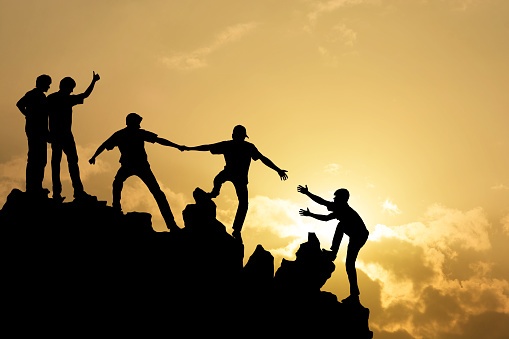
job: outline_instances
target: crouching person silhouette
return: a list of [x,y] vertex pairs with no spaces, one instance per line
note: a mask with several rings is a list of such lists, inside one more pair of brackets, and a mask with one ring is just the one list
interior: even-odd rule
[[327,221],[335,219],[339,221],[335,231],[330,251],[325,251],[333,261],[336,257],[344,234],[349,235],[349,242],[347,250],[346,261],[345,265],[350,287],[350,295],[341,302],[355,302],[359,303],[359,297],[360,293],[357,281],[357,274],[355,266],[356,260],[359,252],[366,242],[368,238],[369,233],[362,219],[356,211],[347,203],[350,195],[348,189],[342,188],[335,191],[333,201],[328,201],[308,191],[308,187],[299,185],[297,191],[307,196],[317,203],[326,206],[331,213],[327,215],[317,214],[310,212],[309,208],[305,209],[300,209],[299,214],[303,216],[311,217],[323,221]]
[[121,165],[113,181],[113,196],[112,207],[121,212],[121,193],[124,181],[132,175],[138,176],[146,185],[154,197],[156,201],[167,226],[170,231],[180,230],[176,223],[168,202],[164,193],[161,189],[150,167],[144,145],[145,142],[155,143],[183,150],[181,146],[163,138],[159,138],[157,134],[141,129],[140,124],[143,118],[139,115],[135,113],[129,113],[126,118],[126,123],[127,127],[116,132],[103,143],[100,145],[95,153],[89,161],[90,164],[95,164],[95,158],[105,150],[111,150],[115,147],[118,147],[121,154],[119,161]]
[[236,213],[232,228],[233,228],[232,236],[242,242],[241,231],[248,209],[248,174],[251,160],[261,160],[263,164],[277,172],[282,181],[288,178],[285,170],[281,169],[277,166],[269,159],[260,153],[254,144],[244,141],[247,135],[245,126],[238,125],[234,127],[232,134],[232,139],[211,144],[190,147],[185,146],[183,150],[209,151],[213,154],[220,154],[224,155],[225,163],[224,169],[217,174],[213,181],[213,188],[210,194],[211,198],[217,197],[223,184],[229,180],[234,186],[238,200],[238,204]]

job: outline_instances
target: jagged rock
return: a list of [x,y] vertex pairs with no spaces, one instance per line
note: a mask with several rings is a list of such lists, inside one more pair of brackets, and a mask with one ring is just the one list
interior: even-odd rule
[[215,203],[196,190],[195,203],[188,205],[183,212],[185,227],[179,232],[155,232],[152,228],[150,214],[134,212],[122,214],[100,201],[55,203],[50,198],[32,199],[24,192],[14,188],[0,211],[1,247],[3,251],[1,261],[3,284],[1,297],[5,323],[25,322],[38,329],[37,334],[57,334],[64,324],[80,331],[98,329],[105,335],[103,327],[109,325],[115,330],[110,334],[133,333],[133,328],[142,327],[144,337],[152,329],[169,335],[185,331],[187,336],[216,334],[226,338],[247,335],[302,335],[307,330],[313,337],[332,334],[340,338],[372,338],[368,325],[369,310],[361,305],[342,305],[332,293],[319,291],[334,270],[334,264],[323,256],[317,237],[312,232],[298,250],[295,261],[284,260],[274,275],[274,257],[259,244],[243,267],[244,249],[243,244],[227,233],[224,226],[215,218]]

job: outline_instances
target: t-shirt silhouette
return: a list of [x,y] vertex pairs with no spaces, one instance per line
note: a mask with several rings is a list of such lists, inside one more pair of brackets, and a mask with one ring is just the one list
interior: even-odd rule
[[210,152],[213,154],[224,154],[225,164],[224,170],[230,179],[236,181],[248,184],[248,173],[251,161],[251,159],[256,161],[262,156],[254,144],[246,141],[230,140],[214,143],[210,147]]
[[57,137],[72,134],[72,107],[83,103],[85,98],[84,94],[71,95],[60,92],[55,92],[47,96],[49,109],[49,122],[50,132]]
[[114,133],[111,137],[106,140],[105,144],[106,150],[111,150],[115,147],[119,148],[121,155],[119,161],[123,166],[133,167],[144,166],[148,165],[148,159],[144,144],[146,142],[155,143],[158,135],[152,132],[141,129],[127,127]]

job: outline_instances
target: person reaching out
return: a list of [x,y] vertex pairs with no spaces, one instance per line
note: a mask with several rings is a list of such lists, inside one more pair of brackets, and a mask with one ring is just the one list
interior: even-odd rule
[[315,202],[326,207],[332,213],[326,214],[318,214],[310,212],[309,208],[304,209],[300,209],[299,214],[306,217],[311,217],[318,220],[325,221],[336,219],[339,221],[334,234],[330,251],[325,251],[333,261],[336,257],[344,234],[349,235],[349,242],[347,250],[346,261],[345,265],[350,287],[350,295],[341,302],[359,302],[360,291],[358,285],[355,264],[359,252],[366,242],[368,238],[369,232],[360,216],[348,203],[350,195],[348,189],[342,188],[335,191],[333,201],[328,201],[310,192],[307,186],[298,185],[297,191],[311,198]]
[[237,125],[233,128],[232,139],[215,143],[191,147],[184,147],[185,150],[208,151],[213,154],[223,154],[225,161],[225,168],[217,174],[213,181],[213,190],[209,193],[211,198],[215,198],[219,195],[222,185],[229,180],[234,186],[238,200],[238,204],[236,213],[232,228],[233,228],[232,236],[242,242],[241,231],[248,209],[248,174],[251,160],[261,160],[263,164],[277,172],[282,181],[288,179],[287,170],[282,169],[277,166],[257,149],[255,145],[244,140],[248,138],[245,126]]
[[156,143],[166,146],[177,148],[182,151],[184,147],[168,140],[160,137],[155,133],[142,129],[140,125],[143,118],[136,113],[129,113],[126,117],[126,127],[116,132],[112,135],[102,144],[98,148],[89,161],[90,164],[95,164],[96,157],[101,154],[104,150],[111,150],[117,146],[121,155],[119,160],[121,165],[113,181],[113,198],[112,207],[121,213],[121,193],[125,180],[133,175],[138,176],[146,185],[154,197],[156,201],[167,226],[170,231],[176,231],[180,230],[176,223],[168,202],[164,193],[161,189],[150,167],[146,151],[144,146],[145,142]]
[[70,77],[64,77],[60,82],[58,91],[48,95],[49,117],[49,127],[50,133],[52,154],[51,159],[52,182],[53,188],[53,199],[58,202],[62,202],[66,198],[61,196],[62,186],[60,178],[60,169],[62,153],[65,153],[67,160],[69,172],[74,192],[74,199],[89,199],[96,200],[96,197],[85,192],[81,179],[78,163],[78,157],[75,140],[72,131],[72,123],[73,107],[83,103],[85,99],[89,97],[95,87],[95,83],[100,79],[100,75],[93,72],[92,80],[85,92],[78,94],[71,94],[76,86],[75,80]]

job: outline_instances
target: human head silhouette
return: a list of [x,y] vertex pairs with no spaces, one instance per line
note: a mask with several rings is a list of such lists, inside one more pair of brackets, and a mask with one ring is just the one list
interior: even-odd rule
[[126,117],[126,124],[128,127],[135,128],[140,128],[140,124],[143,118],[139,115],[137,113],[131,112],[133,113],[129,113]]
[[348,190],[344,188],[339,188],[341,189],[336,190],[334,194],[334,201],[340,203],[347,203],[350,195]]
[[45,74],[41,74],[43,75],[38,76],[36,80],[36,87],[44,92],[48,91],[50,87],[52,80],[50,76]]
[[76,83],[74,79],[70,77],[64,77],[60,82],[59,88],[61,92],[68,93],[68,94],[72,93],[75,87],[76,87]]
[[241,125],[236,125],[233,130],[232,135],[232,139],[237,140],[243,140],[247,137],[248,139],[247,132],[245,127]]

